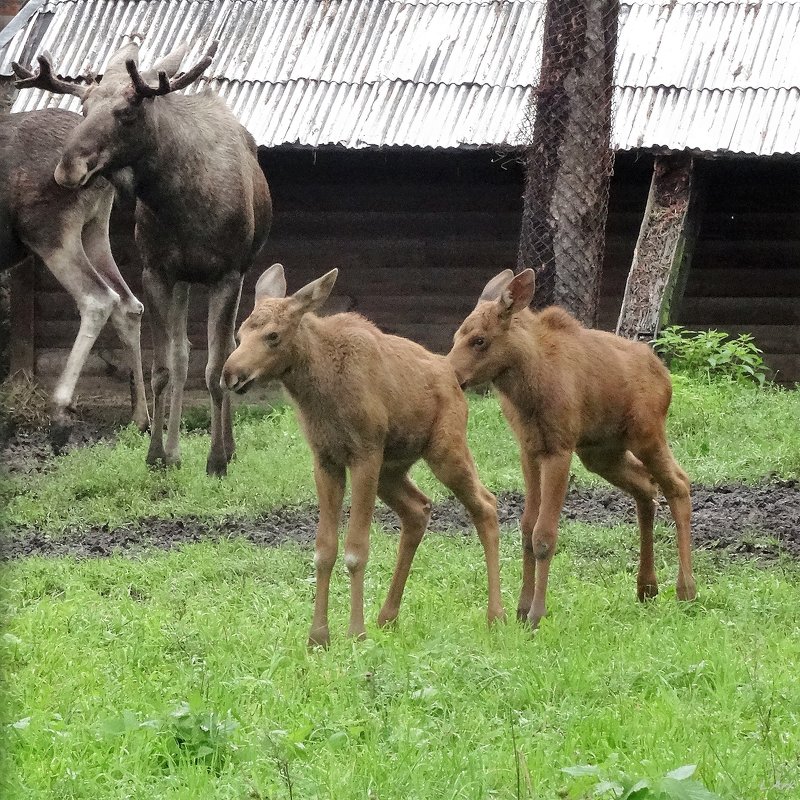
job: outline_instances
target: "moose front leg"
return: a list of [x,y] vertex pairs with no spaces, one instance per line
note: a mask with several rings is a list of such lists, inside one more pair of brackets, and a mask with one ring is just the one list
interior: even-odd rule
[[531,628],[535,629],[546,614],[546,595],[551,561],[555,551],[558,533],[558,522],[564,502],[568,485],[572,452],[564,452],[541,457],[539,461],[541,480],[541,500],[538,517],[533,530],[533,555],[536,561],[534,596],[528,619]]
[[540,503],[541,489],[540,471],[537,456],[523,453],[522,460],[522,468],[526,489],[525,507],[520,521],[522,560],[522,582],[517,609],[517,619],[521,621],[527,620],[533,601],[535,582],[535,566],[536,562],[533,551],[533,531],[538,519]]
[[338,531],[346,482],[345,469],[331,465],[322,466],[315,458],[314,473],[319,505],[319,520],[315,548],[316,589],[313,619],[308,639],[308,647],[328,646],[330,639],[328,623],[328,610],[330,579],[337,555],[338,547]]
[[351,589],[351,602],[348,635],[360,639],[367,635],[364,620],[364,576],[368,558],[370,526],[376,501],[382,457],[382,451],[370,454],[350,467],[352,497],[349,523],[345,541],[345,564],[350,575]]
[[207,465],[207,475],[224,476],[227,472],[227,465],[234,455],[234,444],[230,403],[230,393],[223,391],[220,380],[224,363],[235,347],[234,332],[243,278],[239,273],[226,276],[212,289],[209,299],[208,340],[208,360],[206,368],[206,383],[212,401],[211,444]]

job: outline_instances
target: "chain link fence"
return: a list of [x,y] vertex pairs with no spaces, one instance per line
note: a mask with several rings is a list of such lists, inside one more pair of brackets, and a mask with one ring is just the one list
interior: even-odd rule
[[610,145],[614,65],[620,0],[547,0],[541,73],[528,116],[524,137],[525,190],[517,269],[532,267],[537,273],[536,306],[560,304],[588,326],[596,323],[604,251],[610,177],[613,169],[613,154]]

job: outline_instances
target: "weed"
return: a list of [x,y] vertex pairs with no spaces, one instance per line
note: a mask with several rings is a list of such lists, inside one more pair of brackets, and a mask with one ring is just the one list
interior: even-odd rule
[[[696,765],[686,765],[673,770],[658,778],[632,777],[615,770],[611,773],[599,767],[590,765],[563,768],[562,772],[576,779],[588,779],[591,795],[596,797],[609,796],[619,800],[722,800],[719,795],[708,790],[700,783],[691,779],[696,769]],[[583,791],[579,796],[586,796]]]
[[655,350],[665,358],[673,372],[696,378],[723,378],[740,382],[754,382],[763,387],[767,381],[767,369],[762,358],[763,352],[756,345],[751,334],[741,334],[733,339],[725,332],[714,330],[690,331],[677,324],[663,329],[653,343]]

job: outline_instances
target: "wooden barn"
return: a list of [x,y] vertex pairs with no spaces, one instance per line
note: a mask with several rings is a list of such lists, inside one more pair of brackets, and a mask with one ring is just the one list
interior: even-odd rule
[[[544,8],[541,0],[230,0],[148,0],[39,0],[25,7],[15,33],[0,40],[0,75],[9,77],[11,60],[29,63],[42,49],[51,51],[62,75],[76,77],[88,67],[100,71],[125,34],[145,33],[142,64],[186,40],[197,39],[187,64],[211,38],[221,43],[205,84],[222,94],[257,140],[276,209],[273,230],[258,267],[246,280],[241,313],[251,310],[253,286],[261,268],[280,260],[286,267],[291,289],[335,266],[340,267],[337,303],[360,311],[386,330],[415,338],[437,351],[447,350],[456,325],[470,309],[487,278],[515,263],[522,206],[523,172],[517,156],[524,116],[538,81]],[[655,155],[690,152],[704,187],[704,206],[686,289],[674,320],[690,327],[751,332],[781,381],[800,381],[800,63],[793,43],[800,37],[799,0],[734,1],[729,3],[634,0],[621,4],[612,141],[617,154],[611,192],[600,318],[602,327],[615,327],[651,180]],[[15,369],[26,368],[45,382],[60,371],[79,325],[73,302],[44,269],[16,274],[11,292]],[[132,210],[122,202],[115,212],[114,249],[123,272],[137,294],[142,289],[132,236]],[[196,287],[189,328],[193,346],[189,380],[201,385],[205,360],[205,303]],[[121,353],[110,329],[101,336],[85,372],[88,379],[118,373],[122,393]],[[75,98],[46,96],[37,91],[18,95],[13,112],[54,105],[76,108]],[[149,333],[144,329],[145,358],[149,361]]]

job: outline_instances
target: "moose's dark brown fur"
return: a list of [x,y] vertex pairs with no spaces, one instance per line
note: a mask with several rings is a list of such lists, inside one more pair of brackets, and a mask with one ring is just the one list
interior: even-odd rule
[[56,183],[53,174],[65,143],[82,120],[81,116],[65,110],[49,109],[0,116],[0,269],[6,270],[28,259],[24,269],[34,269],[33,256],[39,257],[76,302],[81,318],[80,329],[53,394],[52,431],[55,446],[61,445],[69,432],[69,413],[77,380],[94,343],[110,316],[127,354],[134,381],[134,420],[140,429],[146,429],[149,421],[143,381],[140,345],[140,327],[143,308],[122,277],[112,255],[109,239],[109,219],[114,198],[114,188],[108,180],[99,176],[78,190],[65,188]]
[[535,314],[528,307],[533,297],[534,275],[530,268],[516,276],[508,269],[488,283],[475,309],[457,330],[449,359],[463,387],[491,382],[498,391],[504,412],[520,445],[527,496],[522,520],[523,580],[517,615],[535,627],[546,612],[545,599],[550,563],[556,547],[558,521],[567,489],[572,454],[576,451],[584,466],[635,497],[640,534],[640,560],[637,587],[640,600],[658,593],[653,557],[653,530],[656,484],[663,490],[676,525],[679,557],[677,591],[679,599],[692,600],[696,592],[691,566],[690,487],[688,478],[676,462],[666,441],[665,423],[672,392],[669,373],[646,344],[632,342],[609,333],[584,328],[564,310],[554,306]]
[[[39,72],[22,81],[55,91],[79,95],[85,119],[71,132],[54,172],[57,183],[72,188],[85,185],[92,177],[130,168],[136,199],[136,240],[144,266],[143,283],[153,331],[154,361],[152,376],[154,411],[148,463],[180,463],[179,438],[183,390],[188,370],[189,347],[186,332],[190,283],[203,283],[209,286],[208,357],[206,380],[212,402],[211,448],[206,468],[209,474],[224,475],[234,451],[229,399],[219,386],[222,363],[235,346],[234,331],[243,275],[266,239],[271,223],[271,202],[266,180],[258,163],[255,142],[219,97],[209,90],[190,96],[174,93],[195,81],[211,62],[216,45],[187,73],[177,73],[187,49],[183,46],[163,58],[147,71],[138,71],[138,45],[130,43],[113,55],[100,81],[82,87],[56,78],[48,56],[39,57]],[[166,446],[163,441],[166,395],[169,386],[170,402]]]
[[316,545],[317,593],[309,643],[326,645],[329,639],[327,612],[330,577],[337,555],[337,535],[345,488],[346,470],[350,469],[352,496],[349,525],[345,543],[345,562],[351,577],[350,635],[364,635],[363,586],[369,543],[369,531],[376,495],[397,513],[402,523],[398,559],[388,596],[378,618],[381,626],[396,619],[410,567],[429,520],[431,501],[412,483],[407,471],[422,457],[440,480],[453,491],[470,513],[484,547],[489,585],[488,620],[504,617],[499,588],[499,534],[494,496],[481,485],[466,440],[467,406],[455,376],[445,359],[406,339],[385,334],[358,314],[348,313],[319,318],[315,313],[327,299],[338,273],[334,270],[285,299],[286,283],[281,265],[273,265],[257,282],[255,309],[239,330],[240,344],[225,363],[222,380],[224,387],[242,393],[256,378],[281,380],[297,406],[302,426],[313,452],[320,513]]

